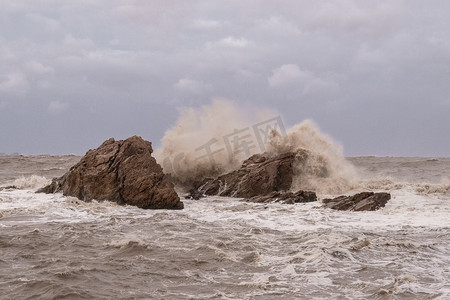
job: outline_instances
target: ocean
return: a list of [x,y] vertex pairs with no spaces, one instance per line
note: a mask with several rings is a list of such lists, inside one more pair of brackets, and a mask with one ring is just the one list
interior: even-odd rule
[[293,204],[257,204],[231,198],[209,197],[198,200],[184,200],[185,209],[177,211],[147,210],[105,202],[85,202],[58,194],[35,194],[35,190],[45,185],[53,177],[60,176],[79,160],[78,156],[44,156],[0,156],[0,187],[16,186],[0,190],[0,299],[450,299],[450,158],[358,157],[348,158],[358,172],[359,183],[346,193],[368,190],[391,192],[392,198],[385,207],[375,212],[346,212],[321,208],[321,203]]

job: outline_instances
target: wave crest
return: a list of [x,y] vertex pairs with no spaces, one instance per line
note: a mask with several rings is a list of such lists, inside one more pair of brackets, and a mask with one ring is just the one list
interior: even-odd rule
[[30,176],[24,177],[24,176],[14,180],[8,183],[7,186],[11,186],[17,189],[24,190],[30,189],[28,190],[34,190],[38,189],[47,185],[51,182],[51,180],[45,177],[36,175],[32,175]]

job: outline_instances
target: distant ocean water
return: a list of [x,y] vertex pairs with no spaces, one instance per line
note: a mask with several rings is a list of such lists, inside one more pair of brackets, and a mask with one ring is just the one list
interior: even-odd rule
[[14,186],[18,188],[0,190],[0,299],[287,299],[450,299],[450,158],[355,157],[349,159],[359,171],[361,181],[350,193],[365,190],[389,191],[393,196],[384,209],[374,212],[343,212],[320,208],[320,203],[287,205],[246,203],[236,199],[209,197],[197,201],[185,200],[185,209],[180,211],[146,210],[103,202],[86,203],[60,194],[49,195],[33,193],[36,189],[48,183],[50,178],[64,174],[81,157],[73,156],[0,156],[0,186]]

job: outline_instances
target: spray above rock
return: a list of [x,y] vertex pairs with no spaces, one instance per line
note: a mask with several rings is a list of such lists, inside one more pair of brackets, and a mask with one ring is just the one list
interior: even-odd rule
[[346,160],[343,154],[342,147],[328,136],[322,133],[312,121],[307,120],[290,128],[286,128],[279,113],[273,110],[245,108],[226,100],[214,100],[212,104],[198,109],[189,108],[180,111],[180,116],[175,126],[167,131],[163,138],[161,147],[155,151],[155,157],[163,167],[165,172],[170,174],[176,184],[181,187],[191,187],[194,183],[199,182],[206,178],[215,178],[221,175],[238,169],[246,159],[255,154],[265,153],[265,155],[272,156],[290,152],[306,151],[309,155],[293,166],[292,190],[312,190],[325,194],[338,194],[354,188],[356,173],[351,163]]

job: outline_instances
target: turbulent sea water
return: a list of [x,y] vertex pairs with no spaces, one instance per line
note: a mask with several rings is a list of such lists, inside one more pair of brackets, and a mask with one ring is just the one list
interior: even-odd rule
[[294,205],[245,203],[238,199],[210,197],[196,201],[184,199],[185,209],[180,211],[146,210],[104,202],[85,203],[60,194],[48,195],[33,193],[36,189],[46,184],[50,178],[61,175],[80,158],[75,156],[1,156],[0,161],[0,187],[15,185],[17,189],[0,190],[0,299],[450,299],[450,158],[397,158],[365,157],[349,158],[361,175],[359,184],[351,192],[366,190],[390,191],[392,198],[384,208],[375,212],[343,212],[320,208],[321,202]]

